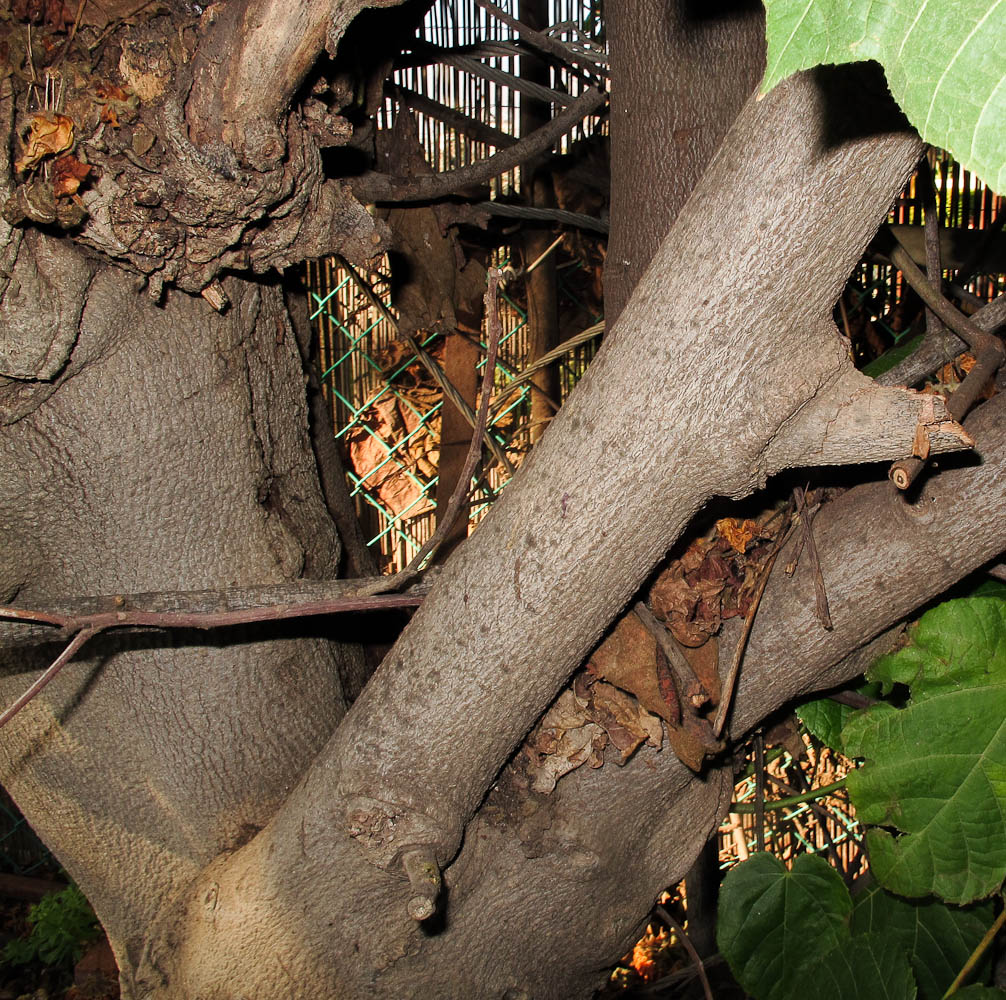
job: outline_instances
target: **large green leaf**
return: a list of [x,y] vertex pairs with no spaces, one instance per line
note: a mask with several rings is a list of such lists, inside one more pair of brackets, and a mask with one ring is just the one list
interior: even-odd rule
[[949,902],[965,904],[994,892],[1006,873],[1006,686],[1000,685],[936,694],[901,711],[882,704],[851,718],[843,733],[847,755],[866,758],[866,764],[848,777],[849,795],[861,822],[885,828],[868,830],[867,841],[872,871],[882,885],[901,895],[914,898],[934,894]]
[[1006,0],[901,0],[897,3],[868,0],[766,0],[768,54],[766,74],[762,86],[764,92],[794,72],[820,64],[875,60],[884,67],[891,93],[926,142],[950,150],[956,159],[983,178],[995,191],[1006,191],[1006,81],[1004,71],[1006,27]]
[[761,852],[728,872],[720,894],[717,934],[719,948],[741,985],[759,1000],[779,1000],[806,993],[804,979],[814,967],[821,953],[850,941],[846,919],[853,905],[841,877],[825,860],[813,855],[799,855],[790,871],[777,858]]
[[914,629],[908,647],[878,660],[868,675],[888,687],[896,683],[909,685],[912,703],[902,711],[881,704],[851,717],[842,734],[847,755],[866,759],[866,765],[849,776],[849,794],[861,822],[878,827],[866,834],[872,870],[881,884],[899,894],[913,898],[934,894],[948,902],[965,903],[990,895],[1006,877],[1006,602],[992,596],[949,601],[926,613]]
[[895,683],[909,685],[914,703],[938,692],[1006,682],[1006,601],[990,596],[967,598],[945,602],[927,612],[910,633],[910,644],[902,650],[879,658],[868,673],[870,679],[881,683],[887,691]]
[[833,949],[813,964],[813,978],[806,981],[800,998],[812,996],[817,1000],[913,1000],[917,995],[916,985],[907,957],[897,941],[884,935],[858,937]]
[[966,908],[950,907],[935,901],[909,903],[875,885],[856,896],[850,924],[853,936],[884,936],[895,940],[907,955],[913,970],[921,1000],[940,1000],[993,921],[994,913],[991,904]]

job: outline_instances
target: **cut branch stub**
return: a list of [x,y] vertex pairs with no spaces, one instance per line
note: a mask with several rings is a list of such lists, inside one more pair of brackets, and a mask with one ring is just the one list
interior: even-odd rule
[[410,892],[407,908],[410,917],[417,921],[426,920],[435,913],[437,901],[442,885],[441,875],[435,856],[428,848],[421,847],[408,850],[403,854],[402,864],[410,883]]
[[783,425],[767,450],[766,461],[773,471],[808,465],[848,464],[881,461],[916,451],[923,438],[928,454],[963,450],[974,446],[974,441],[952,417],[944,398],[903,388],[882,388],[848,366]]

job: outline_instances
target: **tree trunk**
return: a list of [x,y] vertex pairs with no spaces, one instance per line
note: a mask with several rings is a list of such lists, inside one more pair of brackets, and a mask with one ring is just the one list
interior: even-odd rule
[[[969,443],[932,398],[875,386],[853,370],[829,316],[840,287],[914,163],[921,145],[845,70],[801,75],[759,102],[749,101],[684,208],[583,382],[478,530],[451,558],[400,640],[348,711],[340,676],[362,676],[347,636],[366,628],[357,620],[96,640],[3,734],[2,780],[93,902],[113,941],[127,998],[490,996],[583,996],[631,940],[656,891],[683,876],[727,805],[733,780],[728,766],[695,776],[669,752],[641,752],[625,766],[575,771],[549,797],[530,792],[512,752],[642,581],[710,497],[743,497],[786,468],[904,458],[922,423],[935,453]],[[341,186],[321,181],[317,151],[297,128],[255,118],[302,81],[283,60],[307,64],[297,39],[338,38],[356,5],[284,7],[256,0],[205,14],[197,34],[217,43],[229,21],[253,27],[224,61],[219,43],[206,47],[189,98],[193,135],[210,134],[204,150],[192,146],[171,99],[155,105],[165,163],[188,183],[164,190],[156,229],[131,178],[108,168],[88,204],[95,214],[75,237],[146,274],[232,304],[221,316],[200,299],[169,288],[158,306],[128,274],[42,234],[5,231],[3,359],[0,515],[7,540],[0,567],[3,596],[24,605],[75,595],[260,583],[334,574],[340,555],[309,444],[302,369],[278,285],[218,275],[221,267],[270,269],[310,252],[377,252],[384,232]],[[748,651],[730,730],[739,736],[786,700],[855,675],[863,664],[847,655],[1005,546],[1002,406],[995,400],[969,424],[986,464],[940,473],[911,508],[884,483],[847,493],[815,527],[836,628],[820,629],[806,566],[769,586]],[[415,890],[404,874],[436,865],[445,875],[439,915],[420,928],[406,912]],[[20,694],[43,659],[6,646],[0,698]],[[254,38],[324,8],[315,23],[254,60]],[[176,239],[152,262],[137,248],[151,236]],[[210,105],[225,63],[235,68],[219,108]],[[133,38],[120,61],[140,86]],[[268,67],[280,62],[283,88],[269,92]],[[241,218],[221,236],[225,206]],[[726,213],[724,191],[746,195]],[[947,545],[968,529],[973,545]]]
[[[621,0],[605,9],[612,73],[610,125],[611,147],[611,227],[604,273],[605,316],[610,330],[667,232],[747,98],[756,89],[764,68],[764,13],[761,3],[748,0]],[[721,203],[708,209],[729,218],[747,196],[745,189],[721,192]]]
[[[203,300],[173,291],[158,308],[125,272],[105,266],[93,275],[66,368],[54,384],[9,382],[2,388],[6,422],[0,441],[0,515],[3,525],[5,598],[36,606],[55,596],[220,587],[332,575],[340,546],[322,502],[308,440],[301,362],[278,287],[231,280],[225,286],[233,307],[221,318]],[[316,638],[330,632],[316,623],[308,627],[231,629],[206,636],[180,633],[151,637],[100,637],[10,724],[2,742],[3,781],[32,824],[92,900],[126,974],[139,962],[148,928],[161,908],[222,851],[232,851],[262,828],[340,720],[345,708],[338,671],[359,669],[357,652]],[[56,655],[53,646],[4,652],[0,697],[9,702],[26,687],[26,672]],[[48,237],[36,237],[36,259],[46,260]]]

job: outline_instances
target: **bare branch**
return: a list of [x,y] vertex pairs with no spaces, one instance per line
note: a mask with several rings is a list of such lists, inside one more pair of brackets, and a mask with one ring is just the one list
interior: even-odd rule
[[333,53],[350,22],[366,7],[387,6],[399,0],[343,0],[337,5],[328,0],[250,0],[242,4],[209,5],[200,22],[202,38],[193,62],[193,83],[185,110],[192,139],[198,146],[224,141],[247,164],[260,170],[280,165],[286,146],[279,124],[303,80],[323,50]]
[[434,533],[405,568],[392,578],[395,587],[402,585],[418,573],[427,557],[435,553],[455,522],[462,507],[462,502],[469,492],[471,481],[481,454],[481,444],[486,432],[493,377],[502,330],[497,301],[497,293],[501,275],[499,269],[490,266],[488,270],[488,285],[485,295],[486,310],[489,317],[489,341],[482,382],[480,404],[468,453],[460,476],[449,500],[444,516],[440,520]]
[[432,200],[452,194],[466,187],[481,184],[498,175],[506,172],[549,150],[559,138],[588,116],[597,112],[605,102],[607,96],[597,89],[588,89],[571,105],[545,125],[520,140],[512,146],[476,163],[453,170],[416,178],[395,177],[374,172],[364,174],[352,184],[353,193],[361,202],[399,202]]
[[593,66],[606,68],[608,61],[604,55],[578,51],[559,40],[536,30],[508,14],[505,10],[487,0],[475,0],[476,4],[513,29],[523,39],[538,50],[554,56],[565,64],[574,65],[586,62]]
[[247,588],[170,592],[63,599],[53,599],[49,609],[0,607],[0,619],[11,624],[0,624],[0,642],[7,644],[53,640],[55,627],[73,631],[89,627],[97,629],[141,627],[208,629],[262,621],[296,618],[350,611],[365,611],[418,606],[432,584],[430,580],[420,581],[404,594],[373,596],[375,589],[388,589],[391,576],[366,579],[319,581],[302,580],[288,583]]
[[79,649],[93,636],[102,629],[94,627],[88,627],[80,630],[48,668],[35,680],[27,690],[0,715],[0,729],[4,726],[51,682]]

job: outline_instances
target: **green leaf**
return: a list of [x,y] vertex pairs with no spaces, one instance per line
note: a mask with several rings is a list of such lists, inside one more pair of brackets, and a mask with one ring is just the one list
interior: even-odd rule
[[906,0],[896,3],[867,0],[766,0],[768,53],[763,92],[796,71],[821,64],[875,60],[883,66],[891,93],[925,141],[950,151],[959,162],[982,177],[996,191],[1006,190],[1006,85],[1002,40],[1006,35],[1006,4],[1001,0],[956,0],[952,3]]
[[841,750],[841,731],[853,710],[849,707],[827,698],[812,700],[797,707],[796,713],[810,734],[826,746]]
[[986,578],[967,595],[973,597],[994,597],[1002,600],[1006,600],[1006,584],[998,580]]
[[903,950],[893,938],[883,935],[855,938],[850,942],[833,949],[813,965],[813,979],[804,984],[803,997],[812,995],[817,1000],[913,1000],[918,993],[908,960]]
[[846,920],[853,904],[841,877],[825,860],[813,855],[799,855],[789,871],[777,858],[761,852],[733,868],[724,879],[720,897],[717,930],[718,946],[741,985],[759,1000],[781,1000],[799,994],[806,995],[805,978],[816,965],[820,952],[850,941]]
[[952,995],[959,1000],[1001,1000],[1006,994],[1005,992],[997,988],[975,984],[964,988]]
[[867,831],[867,844],[873,873],[884,886],[908,898],[934,894],[947,901],[962,904],[990,895],[1006,877],[1006,684],[945,692],[899,711],[882,704],[852,718],[843,733],[847,755],[866,758],[868,762],[848,778],[849,795],[861,822],[891,829]]
[[[828,698],[821,698],[806,702],[796,708],[796,713],[808,732],[823,744],[838,750],[842,749],[841,731],[855,709]],[[866,684],[856,688],[857,692],[873,698],[879,698],[882,692],[880,684]]]
[[876,886],[872,886],[856,897],[850,923],[853,936],[883,936],[893,938],[907,955],[913,970],[920,1000],[940,1000],[994,920],[994,911],[990,904],[965,908],[950,907],[935,901],[909,903]]
[[910,645],[900,651],[879,658],[867,673],[870,679],[880,682],[886,692],[896,683],[910,685],[913,703],[944,691],[1006,682],[1006,602],[996,597],[973,597],[945,602],[925,613],[910,634]]

